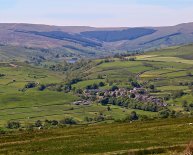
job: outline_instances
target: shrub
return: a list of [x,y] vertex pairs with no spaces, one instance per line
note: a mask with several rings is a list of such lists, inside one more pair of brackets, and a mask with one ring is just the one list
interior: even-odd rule
[[159,113],[159,117],[162,118],[168,118],[170,114],[170,111],[167,109],[163,109],[165,110],[161,110]]
[[103,115],[99,115],[95,117],[94,120],[98,122],[101,122],[105,120],[105,117]]
[[132,93],[130,96],[130,98],[135,98],[135,94]]
[[116,85],[112,86],[110,90],[113,91],[120,89],[117,87],[119,86],[114,86]]
[[52,120],[51,123],[51,125],[55,126],[59,124],[57,120]]
[[155,86],[151,84],[149,87],[152,91],[153,90],[155,89]]
[[38,89],[40,91],[42,91],[46,89],[46,86],[42,84],[41,84]]
[[41,127],[42,126],[42,122],[39,120],[38,119],[35,123],[35,127]]
[[6,75],[4,74],[0,74],[0,77],[4,77]]
[[132,87],[135,87],[139,88],[140,86],[140,84],[136,81],[132,81],[131,84]]
[[56,120],[45,120],[45,125],[51,126],[55,126],[59,124],[60,123]]
[[89,89],[87,90],[92,89],[98,89],[99,86],[98,85],[94,83],[95,84],[86,86],[86,89]]
[[134,111],[132,111],[130,115],[130,120],[138,120],[138,117],[136,112]]
[[104,82],[100,82],[98,85],[100,86],[98,87],[102,87],[106,85],[105,84]]
[[34,82],[30,82],[26,84],[25,87],[25,88],[29,88],[27,89],[32,88],[36,87],[36,83]]
[[20,128],[21,125],[20,122],[16,121],[10,121],[8,122],[6,127],[10,129],[16,129]]
[[64,119],[60,121],[60,125],[61,124],[65,125],[66,124],[70,125],[77,124],[75,120],[72,118],[64,118]]
[[102,105],[107,105],[109,102],[109,98],[105,98],[100,101]]

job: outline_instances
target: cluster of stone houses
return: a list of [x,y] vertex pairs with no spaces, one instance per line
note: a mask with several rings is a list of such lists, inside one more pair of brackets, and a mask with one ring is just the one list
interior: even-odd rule
[[153,103],[159,106],[163,107],[167,106],[167,102],[166,104],[162,98],[150,95],[146,90],[147,89],[141,88],[134,88],[134,89],[129,91],[130,93],[130,97],[132,93],[133,95],[132,97],[137,100],[143,102]]
[[163,99],[159,97],[153,96],[148,93],[146,89],[142,88],[135,88],[131,90],[129,90],[125,88],[120,88],[118,89],[113,91],[109,90],[94,89],[86,90],[83,93],[84,96],[88,98],[94,96],[99,100],[108,97],[129,97],[142,102],[147,103],[153,103],[159,106],[163,107],[167,106],[167,102],[166,104]]
[[92,103],[89,101],[84,100],[82,101],[76,101],[71,104],[75,105],[90,105]]

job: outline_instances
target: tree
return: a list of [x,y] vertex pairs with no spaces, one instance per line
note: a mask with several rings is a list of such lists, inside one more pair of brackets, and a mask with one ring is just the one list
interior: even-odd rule
[[105,98],[100,101],[102,105],[107,105],[109,101],[109,98]]
[[41,127],[42,126],[42,122],[39,120],[38,119],[35,123],[35,127]]
[[131,84],[132,87],[136,87],[139,88],[140,86],[138,82],[136,81],[132,81]]
[[36,83],[34,82],[30,82],[26,84],[25,87],[26,88],[32,88],[36,87]]
[[100,114],[101,115],[96,116],[94,119],[95,121],[100,122],[104,121],[105,119],[105,117],[104,116]]
[[6,75],[4,74],[0,74],[0,77],[4,77]]
[[177,117],[176,116],[176,111],[172,110],[170,113],[170,117],[173,118]]
[[52,120],[51,123],[51,125],[55,126],[59,124],[57,120]]
[[130,120],[138,120],[138,117],[136,112],[134,111],[132,111],[130,115]]
[[156,89],[154,88],[156,87],[152,84],[148,87],[152,90]]
[[101,87],[105,86],[105,83],[103,82],[99,82],[98,86],[99,84],[99,87]]
[[168,118],[170,114],[170,111],[167,109],[163,109],[165,110],[161,110],[159,113],[159,117],[162,118]]
[[108,111],[111,111],[111,109],[109,105],[107,108]]
[[110,90],[113,91],[120,89],[117,87],[119,86],[114,86],[116,85],[112,86]]
[[92,89],[98,89],[98,86],[95,82],[92,87]]
[[9,121],[7,124],[7,128],[12,129],[16,129],[20,128],[21,125],[20,122],[16,121]]
[[182,107],[187,107],[188,105],[187,101],[185,99],[182,103]]
[[46,89],[46,86],[42,84],[41,84],[38,89],[40,91],[42,91]]
[[83,92],[83,90],[81,89],[77,89],[76,92],[78,94],[82,94]]
[[87,90],[92,89],[92,86],[91,85],[87,85],[86,88]]
[[135,94],[131,93],[133,94],[130,94],[130,98],[135,98]]
[[70,125],[77,124],[75,120],[72,118],[65,118],[59,122],[61,123],[59,124],[66,124]]
[[93,120],[94,119],[86,116],[84,119],[86,122],[92,122]]

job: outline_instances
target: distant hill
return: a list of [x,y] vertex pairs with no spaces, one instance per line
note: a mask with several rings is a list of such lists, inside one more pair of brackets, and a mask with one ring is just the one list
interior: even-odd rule
[[111,55],[118,52],[133,51],[144,51],[154,49],[164,48],[170,46],[182,45],[186,44],[193,43],[193,23],[187,23],[175,26],[161,27],[147,27],[129,28],[125,27],[121,28],[103,28],[67,26],[51,26],[45,25],[23,24],[0,24],[0,59],[4,59],[8,58],[17,59],[18,57],[21,59],[51,59],[55,58],[58,59],[66,57],[95,57],[106,56]]

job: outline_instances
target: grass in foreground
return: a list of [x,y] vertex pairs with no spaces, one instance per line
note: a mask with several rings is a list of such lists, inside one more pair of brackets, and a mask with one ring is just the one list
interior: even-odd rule
[[145,122],[137,122],[121,124],[105,124],[101,125],[81,126],[68,127],[57,129],[44,130],[27,132],[27,131],[14,132],[3,135],[1,135],[0,142],[0,154],[28,154],[41,155],[45,154],[52,155],[61,155],[96,154],[109,154],[118,153],[127,154],[128,150],[138,150],[163,148],[158,152],[163,154],[167,154],[167,151],[182,151],[185,149],[185,145],[189,143],[193,137],[193,126],[189,125],[188,123],[192,122],[192,118],[184,118],[180,119],[173,119],[161,120]]

